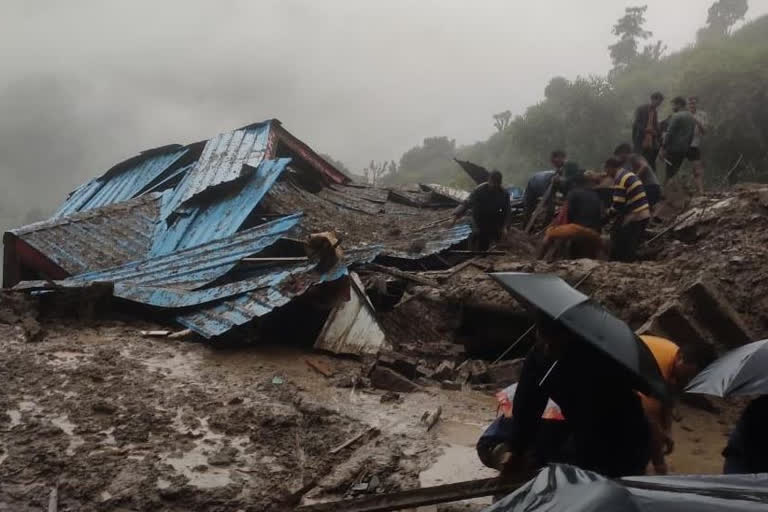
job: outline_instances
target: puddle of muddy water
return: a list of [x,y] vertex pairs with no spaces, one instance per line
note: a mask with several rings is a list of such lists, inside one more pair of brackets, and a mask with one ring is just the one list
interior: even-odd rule
[[[235,467],[218,467],[208,464],[208,457],[226,445],[234,447],[238,452],[238,462],[242,462],[245,457],[243,448],[250,443],[246,436],[227,436],[215,433],[208,427],[208,417],[199,418],[199,427],[193,430],[195,434],[201,434],[200,438],[194,439],[194,447],[180,455],[174,454],[167,454],[162,457],[165,462],[173,467],[176,472],[186,477],[190,485],[201,488],[212,488],[225,486],[233,482],[232,473]],[[182,416],[183,410],[179,409],[174,420],[173,424],[177,431],[184,432],[191,430],[183,423]],[[199,471],[194,468],[205,465],[206,471]],[[164,479],[159,479],[157,485],[162,486]]]
[[[440,424],[437,434],[440,441],[445,444],[442,448],[442,453],[429,468],[419,474],[420,487],[427,487],[497,476],[497,472],[482,465],[476,454],[475,443],[484,430],[481,426],[450,421],[445,421]],[[492,503],[492,496],[458,502],[464,504],[487,505]]]

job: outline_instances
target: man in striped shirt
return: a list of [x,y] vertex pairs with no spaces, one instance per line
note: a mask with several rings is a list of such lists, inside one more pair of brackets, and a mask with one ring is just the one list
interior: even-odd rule
[[611,213],[617,215],[611,233],[612,248],[611,253],[611,259],[626,262],[630,262],[636,260],[636,253],[649,222],[650,216],[649,202],[644,189],[643,183],[637,175],[630,171],[622,168],[622,163],[614,157],[605,162],[605,172],[614,179]]

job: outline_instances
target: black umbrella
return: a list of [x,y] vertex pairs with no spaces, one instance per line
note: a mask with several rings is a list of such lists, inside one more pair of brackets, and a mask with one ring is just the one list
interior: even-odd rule
[[617,318],[596,302],[573,288],[560,278],[550,274],[508,273],[494,273],[490,275],[516,298],[537,308],[550,317],[560,322],[573,333],[605,354],[628,370],[634,377],[636,388],[640,391],[664,399],[667,395],[666,384],[651,352],[626,323]]
[[743,346],[731,351],[711,364],[691,380],[686,389],[686,392],[706,394],[722,397],[740,395],[755,395],[768,394],[768,340],[761,340]]
[[471,178],[478,184],[485,183],[488,179],[490,174],[488,170],[481,166],[468,161],[464,161],[454,158],[454,159]]

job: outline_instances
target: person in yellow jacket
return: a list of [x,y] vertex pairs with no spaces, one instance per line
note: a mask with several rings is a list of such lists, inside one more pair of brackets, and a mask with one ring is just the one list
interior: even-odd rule
[[[714,358],[714,354],[705,348],[692,345],[681,347],[668,339],[649,335],[639,336],[650,350],[654,357],[673,397],[680,394],[691,379]],[[665,457],[674,450],[674,442],[671,437],[672,413],[675,401],[664,403],[654,398],[641,394],[642,404],[651,428],[651,460],[656,474],[668,474],[668,468]]]

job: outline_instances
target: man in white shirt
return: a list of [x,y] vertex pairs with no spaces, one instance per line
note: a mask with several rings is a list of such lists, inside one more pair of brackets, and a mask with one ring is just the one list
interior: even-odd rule
[[703,177],[703,164],[700,150],[703,134],[704,136],[709,128],[709,120],[707,114],[697,108],[699,98],[695,96],[688,97],[688,108],[696,121],[696,125],[694,134],[687,157],[692,164],[693,171],[693,175],[699,194],[704,194]]

